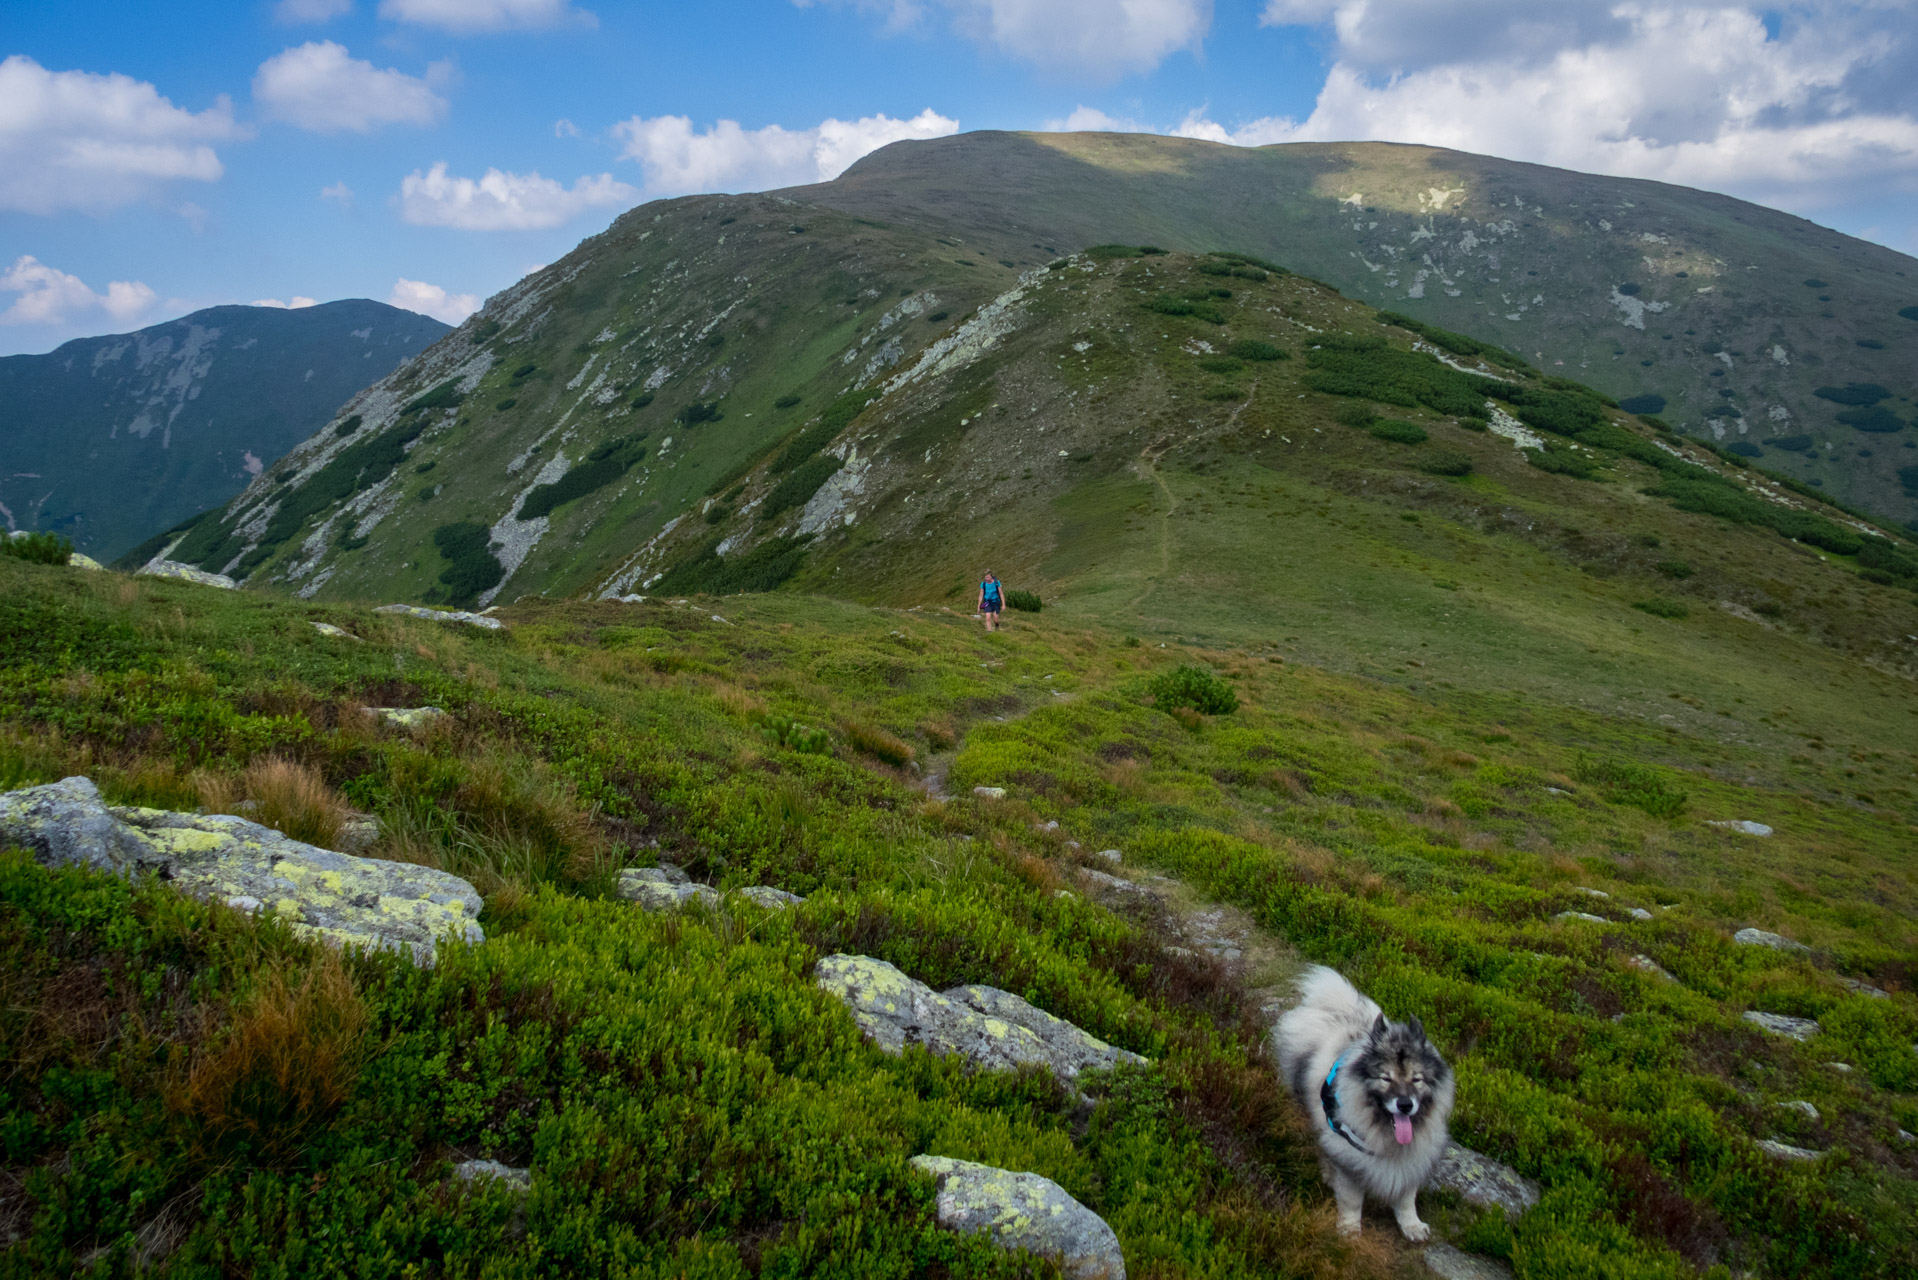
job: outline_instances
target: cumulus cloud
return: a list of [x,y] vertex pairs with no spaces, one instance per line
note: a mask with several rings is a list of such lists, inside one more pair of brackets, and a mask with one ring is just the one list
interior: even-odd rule
[[111,281],[105,294],[97,294],[78,277],[43,264],[31,255],[22,255],[0,278],[0,292],[18,295],[0,315],[0,324],[19,325],[70,326],[106,318],[125,325],[151,308],[158,298],[154,290],[140,281]]
[[103,209],[146,197],[175,181],[214,182],[224,169],[211,144],[244,136],[224,96],[199,114],[176,107],[150,84],[117,74],[103,75],[80,71],[51,72],[23,54],[0,61],[0,210],[45,214],[67,209]]
[[847,122],[832,117],[811,129],[789,129],[774,124],[750,131],[734,121],[723,120],[701,133],[687,116],[634,117],[614,127],[614,135],[623,141],[622,158],[638,161],[645,171],[647,193],[657,195],[722,190],[755,190],[832,180],[862,156],[895,141],[945,137],[958,131],[959,122],[928,109],[904,121],[881,114]]
[[281,0],[275,7],[275,17],[277,21],[288,25],[325,22],[351,11],[353,0]]
[[573,8],[569,0],[382,0],[379,9],[380,16],[396,21],[435,27],[457,34],[471,34],[516,29],[541,29],[568,25],[597,26],[597,18],[592,12]]
[[416,171],[403,180],[399,200],[403,219],[415,225],[486,231],[544,229],[559,226],[588,209],[607,206],[630,206],[638,201],[639,191],[607,174],[579,177],[570,189],[535,172],[521,175],[490,168],[480,180],[449,175],[443,161],[424,173]]
[[1080,104],[1065,117],[1047,121],[1041,128],[1047,132],[1071,132],[1094,131],[1145,133],[1162,131],[1131,117],[1115,117],[1099,109]]
[[1101,79],[1152,69],[1176,52],[1198,48],[1212,23],[1212,0],[793,0],[800,8],[821,5],[852,8],[883,17],[888,30],[897,31],[926,25],[935,11],[942,11],[961,35],[1022,61]]
[[450,294],[441,286],[402,278],[397,279],[387,301],[389,305],[427,315],[450,325],[458,325],[478,310],[480,303],[478,296],[470,293]]
[[322,188],[319,194],[321,199],[337,203],[343,209],[350,209],[354,200],[354,192],[343,180]]
[[252,302],[253,306],[290,310],[301,309],[317,305],[316,299],[302,295],[294,295],[290,300],[284,301],[272,298],[257,299]]
[[344,46],[331,41],[315,41],[288,49],[261,64],[253,80],[253,97],[267,116],[317,133],[368,132],[388,124],[432,125],[446,111],[447,101],[435,91],[434,83],[443,83],[452,75],[449,63],[433,63],[424,79],[392,69],[381,70],[368,61],[352,58]]
[[[1268,0],[1264,22],[1325,24],[1335,36],[1338,57],[1308,119],[1256,121],[1257,141],[1372,139],[1427,143],[1565,167],[1717,188],[1772,203],[1812,207],[1918,181],[1918,106],[1909,87],[1918,77],[1918,48],[1910,26],[1886,23],[1888,9],[1910,5],[1832,0],[1792,8],[1768,31],[1766,11],[1745,5],[1567,0],[1548,6],[1504,0]],[[1197,136],[1216,136],[1219,127],[1199,118],[1187,122]]]

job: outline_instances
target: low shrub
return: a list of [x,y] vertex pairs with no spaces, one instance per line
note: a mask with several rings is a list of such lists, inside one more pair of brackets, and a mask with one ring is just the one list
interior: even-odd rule
[[1842,387],[1824,386],[1816,388],[1813,394],[1817,397],[1846,406],[1871,406],[1892,397],[1892,392],[1879,384],[1865,383],[1850,383]]
[[1183,708],[1209,715],[1223,715],[1233,713],[1238,707],[1238,695],[1225,681],[1201,669],[1187,665],[1182,665],[1153,679],[1149,687],[1155,706],[1168,712]]
[[801,403],[801,397],[795,394],[787,394],[779,397],[774,401],[773,408],[782,410],[797,406]]
[[1803,453],[1808,451],[1813,447],[1814,441],[1810,435],[1801,433],[1788,436],[1768,438],[1763,443],[1770,447],[1786,451]]
[[534,487],[523,500],[515,518],[522,520],[530,520],[549,515],[560,505],[589,495],[620,479],[630,467],[644,457],[639,436],[625,435],[603,443],[570,468],[556,481]]
[[1208,388],[1201,392],[1201,398],[1208,401],[1230,402],[1244,399],[1244,390],[1232,384],[1219,384]]
[[1737,457],[1749,459],[1760,458],[1764,456],[1763,450],[1757,446],[1747,441],[1736,441],[1726,447],[1727,452]]
[[1670,619],[1682,619],[1689,616],[1689,610],[1685,605],[1667,599],[1656,598],[1633,603],[1633,608],[1654,616]]
[[1208,303],[1166,295],[1161,295],[1147,300],[1142,304],[1147,310],[1170,316],[1189,316],[1204,320],[1216,325],[1222,325],[1227,321],[1222,311]]
[[1401,444],[1414,445],[1426,442],[1430,436],[1425,429],[1412,422],[1396,419],[1379,419],[1368,428],[1369,434],[1378,439]]
[[447,602],[458,605],[473,603],[480,594],[501,582],[505,575],[504,567],[491,549],[489,527],[475,522],[457,522],[438,527],[433,534],[434,544],[449,563],[437,580],[447,588]]
[[863,389],[855,389],[836,398],[819,416],[818,420],[795,435],[774,459],[770,469],[775,473],[788,471],[810,458],[842,432],[876,396],[874,392]]
[[786,717],[769,715],[760,720],[760,730],[766,740],[776,746],[801,754],[828,755],[831,751],[831,735],[826,729],[809,726]]
[[497,402],[495,407],[497,411],[504,411],[509,410],[516,406],[518,398],[509,396]]
[[1230,344],[1227,349],[1228,354],[1240,360],[1266,362],[1289,359],[1289,352],[1271,343],[1256,339],[1241,339]]
[[721,557],[716,553],[720,537],[716,535],[693,556],[672,568],[654,587],[660,595],[723,594],[772,591],[792,577],[802,565],[810,535],[787,538],[771,538],[751,550]]
[[1654,566],[1657,572],[1666,577],[1676,580],[1683,580],[1694,575],[1696,569],[1687,562],[1676,560],[1667,560],[1659,562]]
[[362,425],[363,419],[362,415],[355,414],[335,425],[334,430],[335,437],[343,437],[353,434]]
[[769,519],[791,508],[804,506],[825,483],[843,467],[842,461],[830,455],[818,455],[808,459],[786,474],[773,488],[759,508],[759,515]]
[[1553,442],[1547,442],[1543,449],[1527,448],[1523,450],[1529,464],[1544,471],[1584,479],[1590,479],[1597,471],[1597,462],[1588,455]]
[[1619,407],[1626,412],[1641,416],[1654,416],[1665,412],[1668,402],[1664,396],[1653,393],[1644,393],[1619,401]]
[[74,551],[71,542],[61,534],[42,531],[0,536],[0,554],[29,562],[52,565],[66,565]]
[[1901,317],[1909,320],[1918,321],[1918,305],[1903,307],[1896,313]]
[[1334,415],[1334,420],[1342,424],[1359,429],[1369,429],[1380,417],[1371,406],[1360,403],[1341,405]]
[[1010,608],[1026,612],[1038,613],[1042,611],[1044,605],[1039,595],[1033,592],[1009,588],[1006,593],[1006,603]]
[[1600,757],[1580,754],[1573,774],[1579,781],[1598,787],[1607,801],[1640,809],[1653,817],[1671,819],[1684,812],[1689,797],[1669,771],[1654,766],[1612,757]]
[[1905,420],[1882,406],[1874,406],[1867,408],[1852,409],[1837,414],[1836,419],[1839,423],[1851,426],[1860,432],[1889,434],[1901,431],[1907,426]]
[[1458,450],[1438,449],[1425,454],[1418,462],[1419,469],[1431,474],[1456,477],[1471,474],[1474,464],[1470,455]]
[[689,427],[720,420],[724,417],[718,401],[712,402],[695,402],[681,408],[674,416],[674,421],[684,427]]

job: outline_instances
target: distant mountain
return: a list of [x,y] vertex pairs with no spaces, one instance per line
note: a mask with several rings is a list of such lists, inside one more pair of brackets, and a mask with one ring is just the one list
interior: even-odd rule
[[360,298],[295,310],[223,305],[132,333],[74,340],[47,354],[0,357],[0,520],[9,528],[59,531],[96,559],[110,559],[164,528],[232,497],[266,466],[329,420],[334,410],[357,390],[382,378],[449,330],[435,319]]
[[1114,239],[1194,251],[1227,248],[1256,253],[1336,285],[1349,296],[1502,345],[1551,372],[1573,376],[1692,435],[1706,436],[1838,497],[1907,522],[1918,513],[1918,260],[1785,213],[1717,194],[1655,182],[1599,176],[1429,147],[1380,143],[1291,144],[1253,149],[1151,135],[979,133],[889,146],[865,158],[833,182],[782,193],[869,219],[915,226],[1019,264]]

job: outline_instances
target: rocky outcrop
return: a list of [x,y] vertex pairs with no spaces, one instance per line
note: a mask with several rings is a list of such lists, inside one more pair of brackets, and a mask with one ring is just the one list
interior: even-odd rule
[[450,934],[476,943],[484,936],[476,920],[482,905],[480,895],[465,880],[435,869],[343,854],[295,841],[276,831],[236,816],[184,814],[146,808],[106,806],[90,779],[72,776],[61,782],[0,794],[0,843],[21,846],[49,867],[81,866],[126,876],[156,874],[189,894],[247,911],[273,913],[299,931],[337,944],[410,951],[421,963],[431,963],[438,943]]
[[338,626],[325,622],[315,621],[310,624],[320,635],[330,638],[340,638],[358,641],[358,637]]
[[239,585],[235,580],[223,574],[209,572],[188,564],[162,559],[156,559],[137,570],[137,575],[165,578],[225,589],[235,589]]
[[887,1053],[901,1053],[908,1044],[921,1044],[934,1054],[955,1053],[978,1068],[1005,1071],[1026,1065],[1044,1065],[1068,1085],[1086,1070],[1146,1062],[1140,1056],[1111,1045],[1005,991],[983,986],[960,986],[939,994],[888,963],[866,956],[834,955],[818,961],[816,983],[847,1005],[862,1031]]
[[736,891],[738,895],[767,910],[780,910],[805,902],[805,897],[767,886],[749,886]]
[[1748,1011],[1742,1015],[1745,1020],[1768,1032],[1802,1042],[1811,1040],[1819,1033],[1820,1027],[1816,1020],[1754,1011]]
[[983,1234],[1005,1249],[1021,1249],[1056,1260],[1068,1280],[1125,1280],[1123,1250],[1110,1226],[1051,1180],[1030,1172],[1014,1172],[952,1158],[922,1155],[912,1158],[910,1166],[933,1177],[937,1188],[936,1221],[941,1228],[965,1234]]
[[709,906],[717,905],[720,896],[711,886],[691,882],[684,872],[667,864],[653,868],[629,868],[621,871],[614,889],[615,896],[638,904],[649,911],[675,911],[687,903],[696,901]]
[[1472,1205],[1501,1208],[1509,1217],[1516,1217],[1538,1204],[1542,1193],[1539,1185],[1507,1165],[1451,1142],[1428,1178],[1426,1186],[1452,1191]]
[[1812,948],[1775,933],[1762,930],[1753,927],[1747,927],[1734,933],[1733,941],[1740,945],[1761,946],[1777,950],[1804,953],[1808,953]]
[[399,615],[440,622],[459,622],[491,630],[503,629],[504,624],[497,619],[484,614],[465,611],[436,609],[404,604],[390,604],[375,608],[374,613]]

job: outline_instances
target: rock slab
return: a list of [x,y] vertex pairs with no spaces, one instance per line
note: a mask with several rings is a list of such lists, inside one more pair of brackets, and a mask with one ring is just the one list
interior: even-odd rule
[[1045,1065],[1069,1085],[1083,1071],[1146,1062],[1142,1057],[1109,1044],[1010,993],[986,986],[959,986],[939,994],[888,963],[874,958],[841,954],[821,958],[816,968],[816,983],[848,1006],[861,1030],[886,1053],[901,1053],[908,1044],[921,1044],[934,1054],[956,1053],[972,1065],[988,1070],[1008,1070],[1027,1065]]
[[136,576],[154,576],[225,589],[235,589],[239,585],[234,579],[222,574],[207,572],[195,566],[163,559],[155,559],[136,571]]
[[145,808],[106,806],[89,778],[72,776],[61,782],[0,794],[0,841],[28,849],[44,866],[82,866],[127,877],[155,873],[190,894],[245,910],[272,912],[299,931],[337,944],[410,951],[422,963],[432,963],[439,940],[451,934],[476,943],[485,937],[476,920],[483,900],[469,882],[437,869],[345,854],[294,841],[277,831],[235,816],[185,814]]
[[1817,1020],[1753,1011],[1748,1011],[1742,1015],[1745,1020],[1768,1032],[1803,1042],[1812,1039],[1819,1033],[1820,1028]]
[[1761,838],[1773,836],[1774,830],[1770,825],[1748,820],[1715,820],[1707,824],[1725,828],[1741,833]]
[[1069,1280],[1125,1280],[1125,1267],[1121,1247],[1111,1227],[1051,1180],[1030,1172],[1014,1172],[952,1158],[922,1155],[912,1158],[910,1166],[933,1177],[937,1188],[936,1221],[940,1227],[964,1234],[982,1234],[1006,1249],[1022,1249],[1056,1260]]
[[1736,944],[1762,946],[1777,950],[1806,953],[1812,948],[1775,933],[1758,929],[1754,927],[1747,927],[1736,932],[1733,939]]
[[375,608],[373,612],[381,614],[395,614],[439,622],[459,622],[491,630],[502,630],[504,625],[497,619],[483,614],[464,611],[436,609],[404,604],[391,604]]
[[1445,1280],[1511,1280],[1513,1274],[1509,1266],[1497,1259],[1465,1252],[1449,1244],[1438,1243],[1429,1246],[1424,1250],[1423,1259],[1429,1271]]
[[719,895],[712,887],[687,881],[682,871],[676,879],[668,870],[660,868],[630,868],[621,871],[614,889],[615,896],[638,904],[648,911],[675,911],[693,900],[712,907],[719,902]]
[[1510,1167],[1451,1141],[1425,1184],[1430,1187],[1453,1191],[1469,1203],[1482,1207],[1498,1207],[1511,1217],[1516,1217],[1538,1204],[1542,1193],[1539,1185]]

